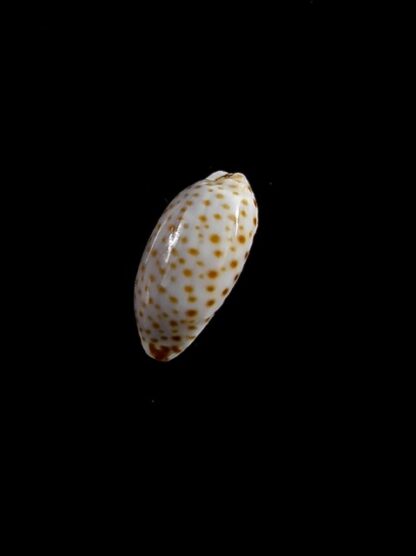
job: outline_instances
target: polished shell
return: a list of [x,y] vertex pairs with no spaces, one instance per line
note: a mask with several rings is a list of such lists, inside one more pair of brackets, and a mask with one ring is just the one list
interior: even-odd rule
[[138,328],[143,347],[148,355],[160,361],[169,361],[184,351],[202,331],[229,294],[239,277],[249,253],[258,222],[257,203],[247,179],[240,173],[215,172],[205,179],[183,190],[170,204],[162,215],[149,240],[139,266],[135,284],[135,311]]

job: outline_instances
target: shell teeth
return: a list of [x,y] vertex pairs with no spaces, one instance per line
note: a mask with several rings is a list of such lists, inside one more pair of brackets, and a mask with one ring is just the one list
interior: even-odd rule
[[164,212],[151,235],[140,263],[135,283],[135,313],[142,345],[149,356],[159,361],[170,361],[183,352],[202,331],[231,292],[241,273],[249,253],[258,224],[258,214],[257,205],[249,183],[243,174],[218,171],[182,191],[173,200]]

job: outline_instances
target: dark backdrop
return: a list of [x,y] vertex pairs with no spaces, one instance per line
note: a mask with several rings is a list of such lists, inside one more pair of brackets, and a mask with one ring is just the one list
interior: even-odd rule
[[[332,447],[353,414],[347,398],[356,387],[349,346],[357,340],[344,319],[350,299],[348,256],[345,200],[347,196],[342,134],[349,103],[339,94],[344,85],[338,68],[344,63],[337,39],[342,27],[342,18],[318,2],[280,2],[269,12],[240,9],[232,14],[212,9],[181,17],[179,8],[160,14],[98,14],[44,21],[35,28],[32,46],[26,51],[29,128],[28,142],[32,145],[31,169],[39,186],[30,194],[42,209],[37,224],[43,249],[35,254],[36,268],[49,269],[42,273],[38,313],[45,316],[44,299],[52,299],[52,311],[40,328],[42,338],[39,370],[24,381],[29,396],[36,391],[36,416],[41,415],[43,426],[58,438],[76,437],[88,448],[97,444],[125,450],[136,449],[144,430],[157,438],[166,432],[193,429],[191,439],[220,435],[225,445],[240,440],[269,438],[298,454]],[[133,282],[146,241],[165,206],[181,189],[219,169],[246,174],[258,199],[260,225],[247,266],[232,294],[212,322],[185,353],[167,365],[147,358],[139,342],[133,311]]]
[[[357,27],[345,20],[346,2],[292,1],[278,1],[269,9],[251,3],[226,10],[225,3],[151,5],[77,12],[36,14],[23,41],[16,34],[5,47],[17,78],[5,83],[14,93],[14,102],[3,106],[14,122],[6,143],[15,150],[12,177],[3,184],[3,215],[12,217],[4,238],[24,268],[3,264],[3,273],[22,283],[17,296],[5,288],[2,299],[13,303],[19,342],[1,373],[6,386],[1,389],[6,433],[12,437],[12,447],[3,450],[18,478],[4,474],[20,512],[26,511],[37,535],[84,523],[96,540],[103,538],[102,522],[120,520],[124,529],[139,530],[143,515],[157,527],[151,547],[170,537],[159,518],[180,516],[182,537],[199,529],[181,514],[181,506],[209,529],[216,519],[234,540],[253,536],[254,553],[268,532],[278,544],[286,534],[291,546],[298,542],[329,544],[331,532],[344,544],[354,529],[369,531],[371,542],[381,533],[368,527],[373,503],[385,509],[385,476],[377,472],[388,448],[367,457],[376,441],[391,429],[392,397],[378,393],[380,383],[390,384],[391,367],[374,364],[373,319],[383,312],[384,292],[375,288],[379,279],[366,273],[376,244],[384,254],[384,242],[368,216],[377,212],[378,182],[363,203],[376,160],[363,175],[358,161],[368,158],[370,140],[362,123],[373,100],[368,92],[363,111],[355,113],[364,93],[353,55]],[[259,228],[248,263],[236,287],[214,319],[186,352],[168,364],[155,363],[141,349],[133,312],[134,279],[146,241],[167,203],[183,188],[217,170],[244,173],[251,183],[259,204]],[[206,523],[198,512],[200,504],[214,510]],[[370,69],[378,45],[363,62],[363,75]],[[198,535],[201,544],[213,537],[210,529]],[[33,538],[19,521],[19,538]],[[360,216],[367,223],[369,235],[361,234]],[[72,513],[68,521],[59,510],[63,505]],[[51,509],[52,518],[41,513],[42,504]],[[72,530],[59,536],[64,540],[75,538]],[[9,54],[21,51],[18,64]],[[386,352],[378,339],[379,359]],[[95,535],[94,517],[102,529]],[[116,535],[118,553],[123,535]],[[376,403],[386,408],[383,419]],[[259,533],[252,526],[258,517]]]

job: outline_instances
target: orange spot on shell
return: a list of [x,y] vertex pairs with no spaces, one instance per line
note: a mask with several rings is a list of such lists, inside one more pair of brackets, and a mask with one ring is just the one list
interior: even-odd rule
[[193,274],[192,270],[191,270],[187,268],[188,269],[184,269],[183,274],[187,277],[189,277],[193,275]]
[[150,343],[149,345],[149,349],[152,355],[156,360],[161,361],[165,361],[168,359],[171,349],[165,346],[156,347],[155,343]]
[[214,270],[212,270],[207,273],[207,274],[209,278],[214,279],[218,277],[218,272]]
[[210,237],[210,241],[213,243],[219,243],[221,239],[219,235],[217,234],[212,234]]

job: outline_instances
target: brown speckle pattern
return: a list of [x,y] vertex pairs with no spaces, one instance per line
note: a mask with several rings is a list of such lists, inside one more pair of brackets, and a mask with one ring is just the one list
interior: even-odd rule
[[254,195],[245,177],[241,174],[229,174],[217,172],[181,192],[166,209],[150,238],[139,267],[135,283],[135,314],[141,340],[147,354],[160,361],[169,361],[184,351],[197,337],[230,293],[242,270],[249,253],[258,222],[258,213]]

